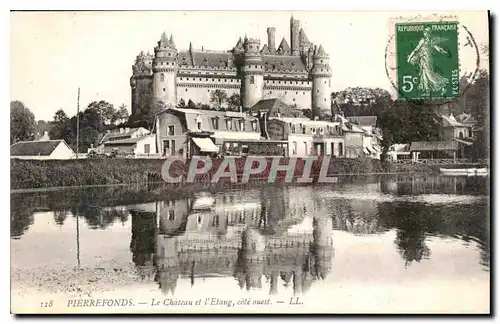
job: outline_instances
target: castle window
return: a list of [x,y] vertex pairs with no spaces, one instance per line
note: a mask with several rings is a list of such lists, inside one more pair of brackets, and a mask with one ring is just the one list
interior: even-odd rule
[[272,91],[269,91],[269,94],[272,94]]
[[202,81],[202,78],[199,78],[199,81]]
[[180,80],[182,81],[183,79],[181,76]]
[[312,130],[311,128],[312,134],[316,134],[316,128],[312,128]]
[[296,94],[298,94],[298,91],[296,91]]
[[171,56],[171,53],[168,53],[168,56]]
[[189,90],[186,88],[185,91],[186,92]]
[[214,129],[217,130],[218,128],[218,118],[212,118],[212,124]]
[[292,154],[295,155],[297,154],[297,142],[293,141],[295,142],[292,142]]
[[174,125],[168,125],[167,129],[167,133],[169,136],[173,136],[175,133],[175,129]]
[[327,83],[326,79],[324,83],[326,84]]
[[208,92],[210,92],[210,89],[208,89]]
[[291,127],[291,133],[295,133],[296,131],[295,124],[292,124]]
[[326,98],[324,98],[325,103],[326,102]]
[[319,93],[319,89],[317,89],[317,93]]
[[252,130],[255,131],[257,130],[257,122],[256,121],[252,121],[251,126],[252,124]]
[[164,79],[165,77],[163,73],[161,73],[160,76],[160,81],[164,81]]
[[231,119],[226,119],[226,129],[228,130],[232,130],[232,123]]
[[201,72],[198,72],[198,74],[201,74]]
[[293,98],[294,103],[295,102],[295,98]]
[[255,79],[254,76],[251,76],[250,80],[250,84],[254,84],[255,83]]
[[161,62],[160,65],[163,65],[163,62]]
[[206,78],[205,81],[208,81],[208,78]]
[[320,63],[323,63],[323,60],[320,60]]
[[214,80],[214,78],[212,78],[212,83]]
[[323,69],[321,69],[321,72],[323,72]]
[[319,131],[320,134],[323,134],[324,133],[324,129],[322,128],[320,128]]
[[174,221],[175,219],[175,214],[174,210],[169,210],[168,212],[169,218],[168,216],[169,221]]
[[305,95],[305,92],[303,92],[303,95]]
[[245,131],[245,125],[244,120],[239,120],[239,130],[241,131]]
[[285,96],[287,93],[287,91],[285,91]]
[[306,134],[306,126],[302,126],[302,134]]
[[163,88],[163,92],[167,91],[166,90],[166,88]]
[[231,79],[231,82],[233,82],[233,79]]

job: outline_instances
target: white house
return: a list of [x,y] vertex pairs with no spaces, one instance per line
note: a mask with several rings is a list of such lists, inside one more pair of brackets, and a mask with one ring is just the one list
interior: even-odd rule
[[10,153],[11,159],[40,160],[66,160],[75,158],[75,153],[67,144],[64,140],[48,140],[46,141],[21,141],[10,146]]
[[138,127],[136,128],[121,128],[105,133],[99,142],[97,148],[91,149],[99,153],[110,153],[115,152],[121,155],[145,156],[157,154],[155,138],[154,136],[150,131],[143,127]]

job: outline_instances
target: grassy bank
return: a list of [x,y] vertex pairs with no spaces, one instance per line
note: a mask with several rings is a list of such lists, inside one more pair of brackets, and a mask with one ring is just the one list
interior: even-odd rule
[[[161,170],[165,160],[145,159],[114,159],[86,160],[58,161],[43,161],[11,160],[11,189],[18,189],[41,188],[121,184],[141,184],[162,181]],[[427,172],[432,173],[439,172],[439,166],[402,164],[398,165],[386,163],[371,159],[331,159],[327,175],[365,174],[370,173],[399,172]],[[210,181],[217,170],[222,160],[213,160],[213,166],[209,172],[195,178],[196,183],[202,184]],[[170,174],[174,177],[179,175],[185,178],[188,172],[188,164],[177,161],[172,165]],[[267,158],[267,167],[260,174],[252,175],[249,180],[267,179],[271,165],[271,159]],[[294,171],[295,179],[303,175],[305,160],[298,158]],[[317,178],[321,168],[321,158],[313,163],[311,170],[311,178]],[[236,158],[235,163],[237,172],[240,176],[244,171],[245,158]],[[277,180],[284,180],[285,172],[278,172]],[[280,164],[288,164],[288,159],[282,158]],[[230,178],[222,178],[221,183],[230,182]],[[202,167],[202,162],[198,165]]]

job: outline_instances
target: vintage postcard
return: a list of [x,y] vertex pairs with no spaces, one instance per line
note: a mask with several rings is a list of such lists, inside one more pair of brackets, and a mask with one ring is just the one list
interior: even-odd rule
[[416,314],[490,314],[490,87],[489,12],[280,11],[62,11],[10,12],[11,41],[10,46],[10,186],[11,312],[15,314],[130,314],[134,313],[187,314],[205,313]]

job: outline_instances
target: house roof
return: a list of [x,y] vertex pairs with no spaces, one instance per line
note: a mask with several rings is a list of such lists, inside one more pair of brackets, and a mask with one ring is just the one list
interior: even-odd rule
[[10,150],[10,156],[49,156],[62,141],[66,145],[69,150],[73,151],[66,143],[64,140],[51,140],[47,141],[29,141],[19,142],[11,145]]
[[[170,107],[158,113],[158,115],[165,113],[172,113],[180,116],[181,120],[185,120],[186,127],[190,131],[198,131],[197,123],[198,117],[201,119],[202,127],[202,131],[229,131],[236,132],[238,129],[235,120],[243,120],[244,122],[245,132],[255,132],[260,133],[258,119],[245,113],[226,111],[203,110],[199,109],[177,108]],[[256,130],[254,131],[251,124],[252,122],[256,122]],[[230,121],[231,128],[227,127],[227,120]],[[214,128],[214,122],[218,127]]]
[[143,136],[135,137],[123,139],[111,141],[104,143],[104,145],[126,144],[135,144],[140,141],[146,138],[153,136],[154,135],[147,135]]
[[137,127],[135,128],[131,128],[127,131],[122,132],[124,133],[120,133],[119,129],[114,131],[110,131],[109,133],[104,134],[104,135],[100,141],[100,143],[110,140],[114,138],[120,137],[131,136],[140,129],[143,129],[149,132],[146,128],[142,127]]
[[279,99],[275,98],[270,99],[264,99],[257,102],[254,106],[250,108],[250,112],[254,113],[258,113],[259,111],[264,112],[268,112],[272,115],[276,115],[278,113],[284,117],[297,117],[302,114],[294,108],[288,105]]
[[377,121],[377,116],[352,116],[350,117],[346,117],[347,120],[360,126],[375,126]]
[[454,114],[450,114],[450,116],[448,116],[442,115],[443,127],[466,127],[465,125],[457,121],[453,115]]
[[453,150],[457,150],[459,146],[458,142],[453,140],[451,141],[430,141],[412,142],[411,144],[410,151],[436,151]]

